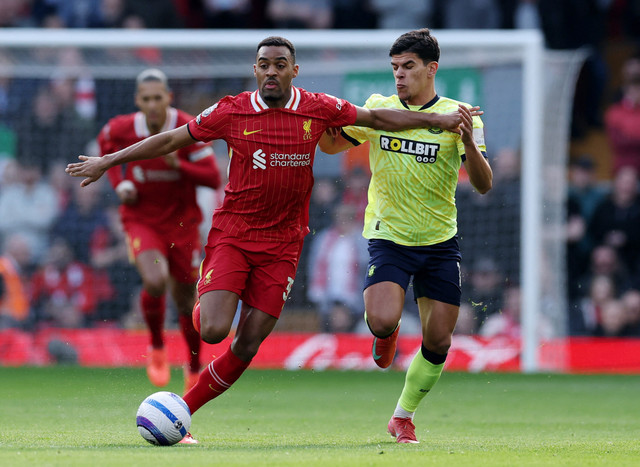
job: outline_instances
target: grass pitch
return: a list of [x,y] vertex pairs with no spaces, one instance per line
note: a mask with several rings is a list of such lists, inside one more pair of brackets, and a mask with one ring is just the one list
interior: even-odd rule
[[[157,390],[147,382],[144,369],[92,369],[73,367],[48,367],[44,368],[0,368],[0,465],[5,466],[208,466],[356,466],[471,465],[475,466],[568,465],[640,465],[640,376],[588,376],[445,373],[433,391],[424,400],[415,418],[420,445],[397,445],[385,430],[402,387],[404,374],[399,372],[277,371],[248,370],[229,391],[194,414],[191,430],[200,445],[163,447],[151,446],[139,436],[135,424],[136,408],[147,395]],[[182,374],[175,370],[168,390],[182,393]]]

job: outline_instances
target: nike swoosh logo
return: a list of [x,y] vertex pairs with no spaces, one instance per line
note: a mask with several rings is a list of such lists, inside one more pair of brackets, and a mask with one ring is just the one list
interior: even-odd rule
[[209,388],[213,391],[218,393],[221,394],[222,392],[216,389],[211,385],[213,384],[209,384]]
[[256,130],[252,131],[247,131],[246,127],[243,132],[243,135],[247,136],[261,131],[263,130],[261,129]]
[[372,352],[374,360],[377,360],[381,358],[383,356],[381,355],[377,355],[376,352],[376,346],[378,338],[375,338],[373,344]]

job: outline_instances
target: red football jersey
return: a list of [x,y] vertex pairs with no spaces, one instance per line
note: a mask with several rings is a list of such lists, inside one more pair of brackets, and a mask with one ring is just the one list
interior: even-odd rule
[[[216,189],[220,182],[220,176],[211,147],[204,143],[196,143],[176,151],[181,163],[181,169],[174,169],[162,157],[132,162],[109,169],[107,173],[114,189],[122,180],[131,180],[137,189],[138,200],[135,204],[119,206],[123,224],[132,221],[143,223],[167,231],[187,226],[197,226],[202,219],[202,214],[196,200],[196,185],[205,185]],[[141,111],[112,118],[102,129],[98,137],[98,141],[102,155],[115,152],[150,136],[145,116]],[[188,123],[194,117],[170,106],[167,110],[167,119],[161,131],[167,131]],[[202,164],[205,157],[209,163]]]
[[188,124],[188,128],[192,136],[199,141],[222,139],[227,142],[229,153],[229,181],[225,189],[225,196],[222,206],[215,211],[212,226],[234,236],[253,241],[289,241],[298,240],[308,233],[308,206],[313,183],[312,167],[317,143],[327,128],[351,125],[356,122],[356,107],[343,100],[321,93],[312,93],[293,86],[291,98],[284,108],[269,108],[262,99],[258,91],[242,93],[236,96],[227,96],[204,111]]

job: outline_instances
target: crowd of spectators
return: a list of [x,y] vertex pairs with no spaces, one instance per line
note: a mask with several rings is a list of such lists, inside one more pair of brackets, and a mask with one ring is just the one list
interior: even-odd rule
[[[640,201],[638,175],[640,163],[640,56],[629,57],[622,72],[624,83],[615,102],[606,103],[606,112],[600,111],[609,74],[603,56],[603,43],[614,38],[640,44],[640,9],[635,2],[622,0],[407,0],[400,4],[387,0],[0,0],[0,27],[79,28],[210,28],[355,29],[394,28],[406,30],[420,27],[481,29],[540,28],[550,49],[588,48],[590,53],[579,77],[573,115],[572,134],[581,135],[589,125],[603,125],[611,143],[615,172],[610,183],[596,179],[593,158],[584,154],[572,159],[569,171],[567,250],[569,313],[568,331],[573,335],[640,336]],[[58,70],[47,79],[13,79],[5,72],[0,77],[0,327],[82,326],[119,325],[132,322],[140,286],[138,275],[130,264],[114,198],[108,186],[100,182],[80,191],[77,182],[64,174],[63,168],[71,154],[95,153],[93,141],[99,128],[110,116],[134,109],[107,107],[113,93],[109,83],[99,83],[83,68],[83,58],[75,48],[56,51],[40,50],[38,60]],[[496,187],[484,196],[478,196],[463,178],[458,192],[459,223],[463,256],[463,299],[457,333],[518,336],[520,323],[520,153],[509,146],[490,154]],[[310,236],[306,239],[296,283],[289,298],[293,306],[317,312],[320,331],[338,332],[357,331],[362,325],[362,301],[360,284],[367,261],[366,240],[360,236],[368,181],[367,165],[346,168],[341,179],[317,178],[310,205]],[[143,49],[132,52],[148,63],[158,62],[157,50]],[[209,212],[219,201],[220,193],[206,194],[201,201]],[[8,52],[0,50],[0,67],[11,67]],[[199,102],[193,102],[194,110],[204,108]],[[63,73],[72,67],[74,75]],[[499,250],[499,256],[486,253]]]
[[638,172],[633,166],[622,166],[615,173],[613,181],[604,190],[591,181],[592,176],[578,173],[593,170],[591,161],[582,156],[571,169],[573,176],[568,202],[568,240],[567,259],[569,307],[569,330],[573,335],[640,336],[640,310],[631,298],[640,293],[640,196]]

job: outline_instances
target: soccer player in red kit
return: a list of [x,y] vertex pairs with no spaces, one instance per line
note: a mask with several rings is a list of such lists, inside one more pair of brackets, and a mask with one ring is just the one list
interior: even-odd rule
[[[196,200],[196,185],[202,185],[217,188],[220,183],[220,175],[211,145],[193,142],[189,145],[176,151],[158,152],[159,158],[131,162],[126,165],[109,169],[107,175],[121,203],[120,214],[127,237],[130,254],[143,281],[143,288],[140,299],[142,312],[150,333],[151,343],[147,366],[148,379],[157,387],[169,384],[170,372],[163,337],[166,303],[166,290],[170,291],[178,312],[179,324],[189,351],[188,363],[185,367],[185,393],[197,381],[200,370],[200,336],[193,326],[191,315],[196,298],[196,285],[202,250],[198,227],[202,219],[202,214]],[[117,116],[109,121],[100,132],[98,140],[102,155],[110,154],[147,138],[152,135],[180,127],[192,120],[192,116],[171,106],[172,97],[165,74],[159,69],[147,69],[139,74],[136,81],[135,102],[140,111],[130,114]]]
[[229,174],[223,205],[215,211],[198,282],[199,301],[194,311],[195,324],[200,326],[202,340],[217,344],[229,335],[239,300],[242,305],[235,335],[230,347],[203,370],[197,384],[183,397],[192,413],[227,389],[241,376],[276,323],[293,283],[304,237],[307,233],[308,207],[313,182],[312,167],[316,145],[326,128],[348,125],[366,126],[394,131],[408,128],[435,127],[457,132],[461,121],[459,112],[444,114],[424,113],[393,109],[366,109],[329,95],[309,92],[291,85],[298,72],[294,47],[286,38],[268,37],[258,45],[254,72],[257,82],[257,90],[223,98],[183,127],[150,138],[139,144],[102,158],[79,156],[81,162],[68,164],[66,172],[73,176],[84,177],[83,186],[97,180],[108,168],[131,161],[154,157],[157,153],[168,152],[193,142],[223,139],[227,142],[230,157]]

